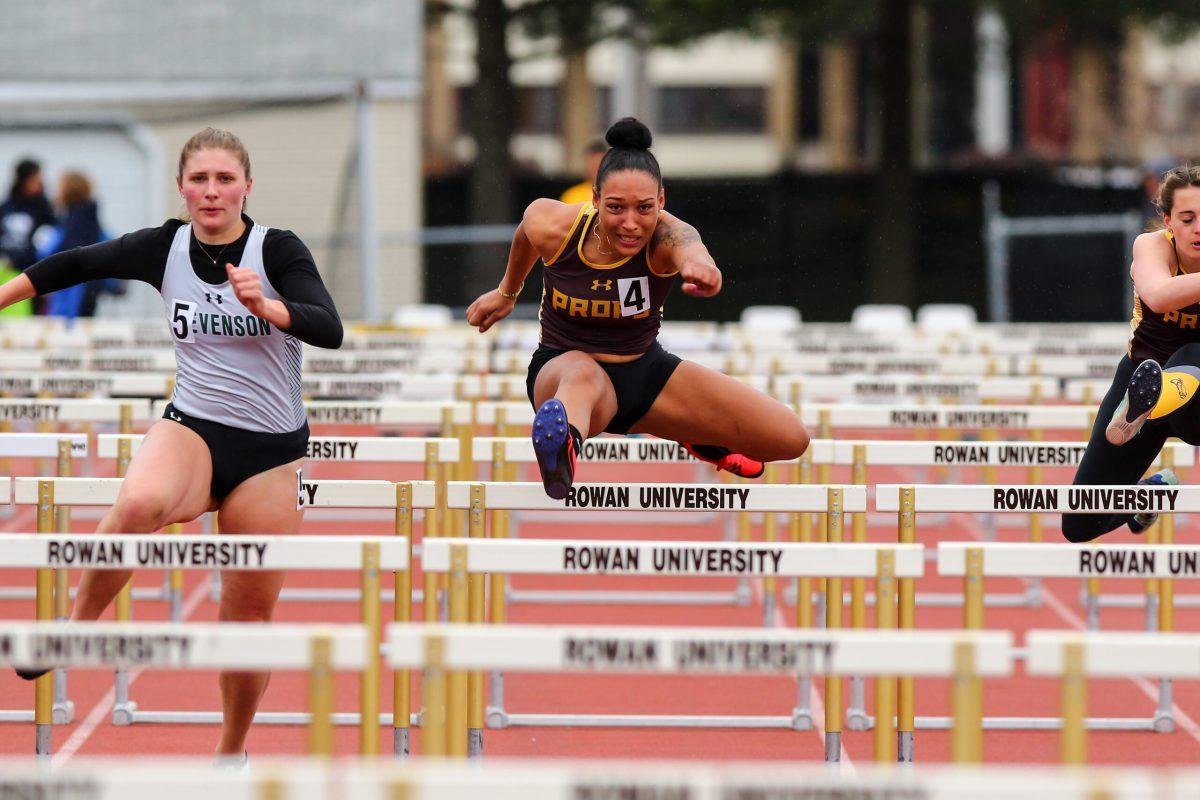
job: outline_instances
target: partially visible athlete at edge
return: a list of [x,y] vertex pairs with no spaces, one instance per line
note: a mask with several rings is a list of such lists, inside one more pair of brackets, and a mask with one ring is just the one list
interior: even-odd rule
[[668,353],[657,341],[663,304],[678,275],[688,295],[708,298],[720,292],[723,277],[695,228],[667,212],[660,168],[649,148],[653,139],[645,125],[630,117],[614,123],[605,136],[611,148],[601,161],[591,203],[568,205],[548,199],[535,200],[526,210],[512,242],[506,270],[498,288],[484,294],[468,307],[467,320],[483,332],[510,314],[524,282],[537,259],[544,261],[540,345],[531,357],[526,388],[536,412],[531,434],[546,493],[553,498],[564,498],[574,481],[575,461],[583,439],[603,433],[645,433],[682,443],[695,457],[742,477],[760,477],[764,461],[794,459],[804,452],[810,439],[798,417],[787,406],[731,377]]
[[[1163,227],[1138,235],[1133,247],[1133,261],[1130,272],[1135,294],[1128,355],[1119,362],[1111,387],[1099,407],[1093,432],[1073,483],[1077,485],[1131,484],[1174,485],[1179,481],[1169,467],[1141,480],[1169,436],[1176,436],[1190,444],[1200,444],[1200,416],[1193,401],[1200,385],[1200,167],[1183,165],[1167,171],[1162,180],[1157,201]],[[1074,542],[1089,541],[1123,525],[1140,534],[1157,520],[1157,513],[1097,515],[1063,514],[1063,536]]]

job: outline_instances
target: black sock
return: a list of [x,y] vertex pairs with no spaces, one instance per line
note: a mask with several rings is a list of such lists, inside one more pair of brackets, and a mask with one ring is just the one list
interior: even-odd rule
[[579,430],[572,424],[568,423],[569,431],[574,443],[575,453],[580,454],[583,440],[583,437]]
[[717,460],[733,452],[728,449],[717,445],[695,444],[688,444],[698,455],[715,460]]

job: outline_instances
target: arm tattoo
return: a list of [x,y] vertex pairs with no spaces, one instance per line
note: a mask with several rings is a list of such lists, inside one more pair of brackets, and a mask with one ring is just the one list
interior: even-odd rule
[[660,225],[654,234],[655,244],[674,248],[681,248],[701,242],[701,237],[695,227],[686,223],[677,221],[665,226]]

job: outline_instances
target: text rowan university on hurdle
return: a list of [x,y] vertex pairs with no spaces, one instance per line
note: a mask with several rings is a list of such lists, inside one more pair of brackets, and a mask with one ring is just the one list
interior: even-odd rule
[[170,568],[175,567],[240,567],[263,568],[268,545],[264,543],[228,541],[196,542],[179,542],[167,540],[152,542],[139,542],[133,547],[127,548],[125,543],[83,538],[78,540],[60,540],[47,542],[47,555],[46,562],[48,566],[101,566],[122,567],[129,566]]
[[994,488],[993,493],[993,509],[998,511],[1061,510],[1078,512],[1089,511],[1169,512],[1175,510],[1179,490],[1144,487],[1115,488],[1068,487],[1064,489],[1031,487]]

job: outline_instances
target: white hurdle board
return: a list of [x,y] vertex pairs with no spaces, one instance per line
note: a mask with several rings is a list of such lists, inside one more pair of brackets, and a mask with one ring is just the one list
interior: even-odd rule
[[1096,408],[1089,406],[1044,405],[1001,406],[931,405],[833,404],[804,403],[801,408],[801,420],[808,426],[818,426],[825,415],[833,427],[868,428],[937,428],[979,430],[985,428],[1091,430]]
[[777,375],[772,381],[774,396],[785,402],[791,402],[793,398],[809,401],[888,401],[937,400],[948,399],[975,403],[984,400],[1000,400],[1025,403],[1036,396],[1045,399],[1056,399],[1059,395],[1059,381],[1052,377],[1020,377],[1004,378],[904,377],[854,374],[833,376],[811,375]]
[[56,371],[44,373],[12,372],[0,372],[0,390],[14,395],[34,395],[43,393],[65,396],[96,396],[131,395],[149,397],[161,397],[169,393],[175,375],[166,373],[132,372],[62,372]]
[[379,545],[381,570],[400,571],[408,568],[408,541],[402,536],[242,536],[131,534],[78,535],[64,534],[0,534],[0,566],[9,568],[190,569],[273,570],[357,570],[362,568],[364,545]]
[[[305,480],[302,487],[303,495],[299,498],[304,506],[334,508],[377,508],[394,509],[396,505],[396,484],[387,481],[321,480]],[[54,504],[68,506],[105,506],[115,503],[123,478],[16,478],[13,501],[17,504],[36,504],[38,500],[38,484],[44,480],[54,485]],[[429,508],[435,505],[435,491],[433,482],[413,481],[412,486],[412,503],[414,508]]]
[[[589,439],[584,442],[578,454],[578,463],[651,463],[655,464],[672,463],[704,463],[697,460],[679,443],[650,437],[601,436]],[[505,461],[517,463],[527,463],[537,461],[531,439],[527,437],[474,437],[472,445],[472,457],[475,462],[491,462],[496,445],[503,445]]]
[[1169,578],[1192,577],[1200,575],[1200,545],[1170,545],[1112,544],[939,542],[937,550],[938,574],[948,576],[965,576],[967,551],[982,550],[982,568],[984,576],[1088,578],[1092,577]]
[[58,456],[59,442],[66,440],[71,443],[71,457],[86,457],[88,453],[88,438],[86,434],[78,433],[0,433],[0,457],[28,457],[51,458]]
[[[1100,485],[1091,486],[1059,485],[913,485],[915,511],[995,513],[1012,512],[1024,513],[1037,512],[1094,514],[1160,512],[1200,512],[1200,486]],[[901,484],[882,484],[876,486],[875,509],[881,512],[898,512]]]
[[[484,482],[485,506],[493,510],[552,510],[563,509],[672,511],[824,512],[828,510],[828,490],[835,487],[842,490],[844,513],[867,511],[866,487],[850,485],[706,484],[600,483],[575,483],[561,501],[547,496],[541,482]],[[447,507],[466,510],[471,504],[471,487],[477,482],[448,482]]]
[[1064,671],[1064,646],[1079,643],[1083,650],[1083,670],[1087,676],[1121,678],[1134,676],[1200,679],[1200,634],[1161,632],[1146,633],[1132,632],[1089,632],[1032,630],[1027,635],[1027,671],[1034,675],[1061,675]]
[[17,422],[84,423],[119,423],[123,405],[131,408],[134,421],[150,419],[150,402],[145,399],[93,399],[89,398],[33,399],[22,399],[2,398],[0,402],[0,421]]
[[[859,445],[865,447],[866,466],[953,466],[1040,467],[1077,466],[1086,450],[1086,443],[1077,441],[1044,442],[1040,441],[982,441],[960,442],[910,441],[866,441],[815,439],[810,443],[813,464],[849,465],[854,463],[854,449]],[[1172,454],[1176,466],[1183,467],[1195,466],[1196,448],[1181,442],[1168,442],[1162,450]],[[1161,452],[1155,463],[1162,463]]]
[[[453,438],[313,436],[309,439],[306,458],[312,461],[352,461],[408,463],[425,463],[427,444],[435,444],[438,463],[458,462],[459,458],[459,440]],[[117,458],[119,442],[123,439],[129,439],[131,453],[136,453],[144,437],[139,434],[100,434],[97,438],[97,456],[102,459]],[[3,455],[3,438],[0,438],[0,455]]]
[[114,372],[174,372],[177,367],[173,349],[146,350],[112,349],[99,351],[78,351],[40,352],[31,350],[11,351],[0,351],[0,362],[6,370],[39,371]]
[[730,575],[804,577],[874,577],[878,570],[878,555],[882,550],[895,553],[895,578],[916,578],[924,575],[924,551],[921,545],[842,543],[753,543],[682,541],[659,542],[607,540],[593,541],[569,540],[520,540],[449,538],[428,539],[423,545],[422,568],[433,573],[451,570],[451,553],[454,547],[465,547],[467,572],[521,574]]
[[974,644],[975,670],[982,676],[1007,676],[1012,670],[1012,633],[1005,631],[901,631],[802,629],[751,630],[735,628],[667,628],[599,626],[487,626],[391,624],[388,629],[388,660],[394,668],[418,669],[425,665],[429,638],[436,637],[443,643],[444,668],[454,670],[497,669],[502,670],[646,673],[818,675],[822,674],[947,676],[955,673],[955,646],[965,641]]
[[330,637],[332,667],[341,670],[362,670],[368,661],[366,628],[356,625],[322,626],[270,623],[146,623],[68,622],[64,623],[7,623],[0,633],[0,663],[11,666],[94,668],[116,666],[167,669],[205,669],[308,670],[312,664],[311,639],[317,635]]

